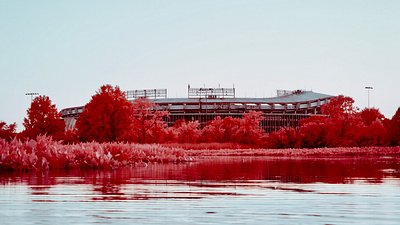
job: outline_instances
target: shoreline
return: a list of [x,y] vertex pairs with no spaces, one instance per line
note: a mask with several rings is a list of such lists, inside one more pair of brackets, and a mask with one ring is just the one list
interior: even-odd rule
[[346,147],[303,149],[271,149],[247,148],[244,146],[239,146],[230,148],[212,149],[204,149],[204,144],[194,145],[190,148],[185,149],[181,146],[177,145],[167,147],[161,144],[96,143],[96,142],[65,145],[48,137],[39,137],[38,140],[31,140],[23,142],[16,140],[9,142],[0,139],[0,171],[7,170],[21,171],[38,170],[69,169],[87,168],[102,169],[107,168],[111,169],[121,167],[135,167],[139,164],[144,163],[181,163],[192,162],[203,157],[236,156],[234,157],[257,156],[294,157],[370,157],[395,156],[400,156],[400,146],[392,147]]
[[306,156],[328,156],[326,157],[335,156],[396,156],[400,156],[400,145],[395,147],[339,147],[325,148],[303,149],[220,149],[216,150],[208,149],[198,150],[194,149],[184,150],[186,154],[193,157],[202,156],[299,156],[297,157]]

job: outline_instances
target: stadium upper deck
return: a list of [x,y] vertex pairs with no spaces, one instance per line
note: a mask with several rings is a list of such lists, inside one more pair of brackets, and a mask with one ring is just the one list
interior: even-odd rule
[[[175,121],[179,120],[192,121],[198,120],[202,125],[218,116],[222,118],[229,116],[234,117],[241,117],[243,114],[252,110],[263,112],[264,120],[261,125],[267,131],[272,131],[284,126],[298,126],[299,120],[310,117],[310,115],[321,114],[321,106],[327,103],[334,96],[330,95],[301,90],[289,91],[278,90],[276,97],[266,98],[236,98],[234,88],[191,88],[188,85],[188,98],[167,98],[167,89],[158,89],[127,91],[126,94],[128,100],[133,101],[137,98],[148,98],[158,105],[158,110],[165,110],[169,112],[170,116],[166,119],[167,125],[173,125]],[[67,123],[67,128],[72,129],[80,113],[84,110],[84,106],[61,109],[62,118]]]
[[251,110],[262,111],[265,113],[299,113],[310,114],[308,113],[316,114],[320,113],[320,106],[327,103],[332,96],[324,94],[317,93],[310,91],[298,91],[298,92],[286,95],[269,98],[191,98],[175,98],[153,99],[152,101],[158,105],[159,109],[166,110],[172,113],[240,113],[247,112]]

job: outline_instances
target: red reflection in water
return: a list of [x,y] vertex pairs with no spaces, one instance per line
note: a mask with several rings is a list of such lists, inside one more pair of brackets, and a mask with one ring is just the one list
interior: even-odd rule
[[[255,183],[265,181],[275,181],[283,183],[313,183],[317,182],[337,184],[352,183],[356,180],[361,180],[371,183],[381,183],[385,177],[400,178],[400,158],[295,158],[253,157],[213,157],[191,163],[181,164],[150,164],[146,166],[134,168],[123,168],[112,170],[59,170],[39,172],[0,172],[0,181],[2,185],[16,185],[21,184],[30,185],[33,195],[46,195],[48,191],[53,185],[64,184],[93,184],[93,191],[102,195],[93,198],[93,200],[131,200],[158,198],[160,197],[145,193],[125,195],[120,185],[130,184],[169,185],[173,181],[178,182],[173,184],[187,185],[216,188],[229,186],[233,183]],[[218,192],[219,195],[231,195],[236,193],[224,192]],[[289,191],[303,192],[307,190],[293,190]],[[200,198],[195,195],[189,198]],[[207,191],[208,196],[213,194]]]

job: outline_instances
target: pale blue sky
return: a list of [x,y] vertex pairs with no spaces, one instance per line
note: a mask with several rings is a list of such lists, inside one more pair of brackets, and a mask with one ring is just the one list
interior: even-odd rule
[[99,87],[104,84],[119,85],[122,90],[157,88],[168,88],[168,97],[187,97],[187,83],[194,87],[231,87],[235,85],[238,97],[270,97],[275,95],[277,89],[305,89],[332,95],[342,94],[354,98],[358,107],[363,108],[367,106],[367,93],[364,86],[373,86],[371,93],[371,106],[379,108],[386,117],[391,118],[400,104],[400,1],[337,0],[333,1],[250,1],[219,0],[205,1],[127,1],[96,0],[86,1],[16,1],[0,0],[0,120],[10,123],[17,122],[19,131],[23,129],[22,122],[30,105],[30,98],[24,93],[35,92],[49,96],[58,109],[86,104]]

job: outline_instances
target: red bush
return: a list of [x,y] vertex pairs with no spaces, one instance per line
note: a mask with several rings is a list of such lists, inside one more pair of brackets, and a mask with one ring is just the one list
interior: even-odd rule
[[272,132],[268,135],[266,143],[266,147],[269,148],[274,148],[278,149],[287,148],[299,148],[301,143],[299,142],[301,141],[300,136],[299,129],[297,128],[288,128],[284,127],[277,131]]
[[262,112],[250,111],[249,113],[245,113],[241,119],[240,120],[239,126],[236,135],[239,143],[257,146],[261,144],[261,140],[265,132],[260,126],[260,122],[261,122],[263,118],[262,116]]
[[38,170],[51,169],[74,168],[83,168],[87,167],[94,168],[110,168],[124,166],[133,166],[138,162],[171,162],[186,161],[186,157],[184,151],[179,148],[169,148],[158,145],[140,144],[106,143],[84,143],[68,145],[64,145],[57,141],[55,141],[50,137],[38,136],[36,140],[26,140],[24,143],[14,138],[10,143],[3,139],[0,139],[0,170]]
[[76,133],[76,132],[75,128],[74,130],[68,129],[67,132],[66,130],[62,139],[62,143],[65,144],[75,144],[79,142],[79,138]]
[[202,133],[201,129],[200,128],[200,123],[197,121],[190,121],[188,122],[182,122],[178,127],[174,127],[171,129],[175,129],[175,136],[174,138],[176,142],[181,143],[196,143],[200,140]]
[[260,123],[263,119],[262,112],[251,111],[248,113],[244,113],[242,118],[238,118],[226,117],[222,119],[218,117],[208,123],[203,129],[203,134],[205,142],[218,142],[222,143],[225,142],[239,143],[249,145],[257,146],[261,144],[265,131],[260,127]]
[[370,108],[365,108],[360,112],[360,116],[364,125],[369,126],[374,122],[377,120],[382,121],[385,119],[384,115],[381,114],[379,110],[380,109]]
[[163,117],[168,116],[168,112],[164,111],[160,111],[156,110],[156,104],[152,103],[149,99],[143,98],[135,99],[132,105],[133,109],[133,125],[132,123],[133,140],[140,143],[159,142],[157,143],[163,142],[165,133],[165,129],[166,125],[164,121],[163,122]]
[[377,119],[368,126],[363,124],[359,125],[357,132],[354,138],[355,146],[363,147],[364,146],[382,146],[387,145],[387,133],[386,129],[383,124],[379,119]]
[[238,137],[238,131],[240,126],[241,120],[241,118],[237,118],[227,117],[223,119],[222,123],[222,127],[224,130],[222,141],[223,142],[233,142],[237,143],[240,142],[240,137]]
[[226,141],[225,139],[226,127],[225,127],[222,119],[218,116],[213,120],[208,122],[206,126],[203,129],[203,141],[208,142],[217,142],[221,143]]
[[326,147],[327,145],[327,141],[328,127],[324,122],[320,123],[316,122],[310,122],[301,126],[300,131],[301,147],[306,148],[317,148]]

